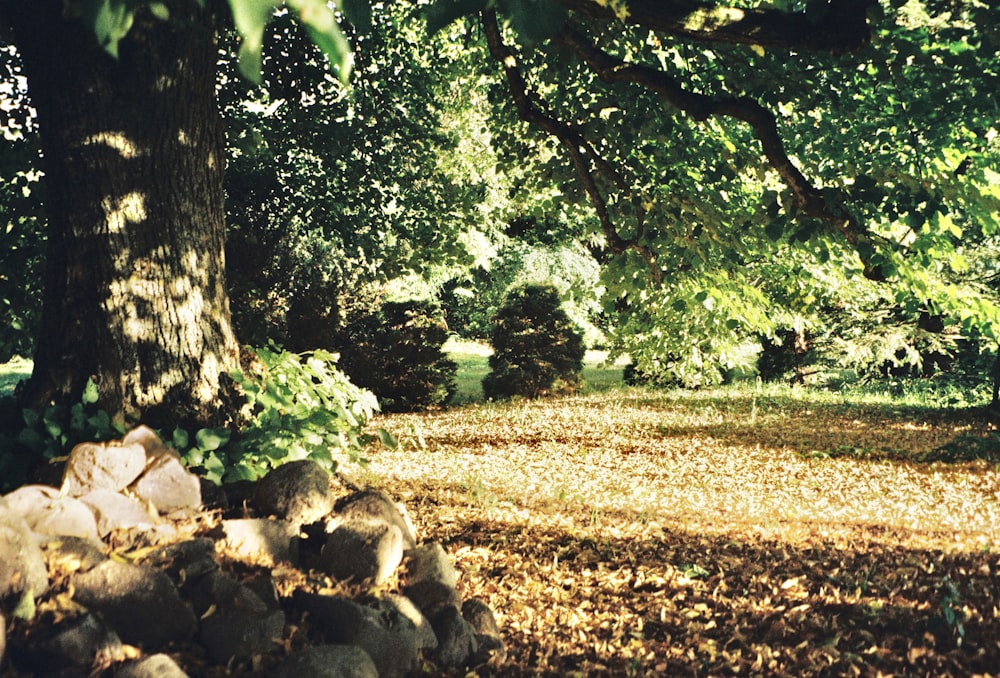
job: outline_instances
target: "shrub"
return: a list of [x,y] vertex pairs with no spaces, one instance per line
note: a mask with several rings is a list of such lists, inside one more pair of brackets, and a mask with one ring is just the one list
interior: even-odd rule
[[760,378],[767,383],[787,379],[792,383],[804,383],[806,369],[815,359],[808,335],[803,330],[789,329],[782,329],[775,332],[773,337],[761,336],[761,351],[758,355],[757,368]]
[[571,391],[579,385],[585,351],[582,334],[573,324],[562,309],[558,294],[553,286],[528,285],[511,291],[504,305],[493,318],[490,337],[494,352],[489,361],[491,371],[483,380],[484,395],[488,398],[504,398],[516,395],[535,397],[548,393]]
[[192,436],[180,428],[163,437],[183,454],[183,460],[213,482],[260,478],[269,470],[284,463],[308,458],[331,470],[336,467],[338,455],[353,461],[360,461],[360,450],[367,440],[363,430],[378,408],[373,394],[355,385],[337,368],[335,355],[320,349],[306,354],[290,353],[273,346],[255,349],[256,359],[247,371],[233,374],[234,378],[246,395],[248,422],[233,440],[229,429],[201,429]]
[[448,329],[439,306],[431,301],[412,300],[401,302],[386,302],[377,311],[361,314],[348,321],[346,329],[340,341],[341,366],[354,383],[375,392],[384,411],[410,411],[443,404],[453,396],[457,387],[456,380],[457,364],[441,349],[448,337]]

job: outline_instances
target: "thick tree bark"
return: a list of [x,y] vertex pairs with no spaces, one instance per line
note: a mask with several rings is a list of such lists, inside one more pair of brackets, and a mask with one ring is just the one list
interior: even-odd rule
[[26,396],[31,405],[78,401],[88,379],[96,381],[100,405],[118,418],[162,424],[210,425],[223,423],[227,417],[228,371],[238,367],[238,345],[233,334],[224,276],[223,125],[215,103],[216,35],[211,17],[190,3],[190,13],[182,18],[179,4],[171,3],[171,21],[162,21],[140,11],[130,32],[119,44],[119,60],[109,57],[82,22],[63,15],[74,5],[59,0],[0,0],[0,12],[12,26],[25,64],[32,101],[37,110],[43,146],[48,218],[48,251],[42,326]]

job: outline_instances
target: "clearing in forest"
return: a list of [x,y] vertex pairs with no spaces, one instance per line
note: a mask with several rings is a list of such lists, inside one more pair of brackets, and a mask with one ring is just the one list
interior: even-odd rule
[[399,447],[371,452],[369,479],[405,501],[424,538],[441,540],[459,567],[463,597],[482,596],[497,613],[511,653],[504,665],[489,669],[496,675],[987,675],[1000,671],[1000,468],[995,428],[979,413],[946,413],[856,402],[805,390],[726,389],[692,392],[613,388],[602,392],[532,401],[470,404],[435,413],[383,416],[375,423],[399,435]]

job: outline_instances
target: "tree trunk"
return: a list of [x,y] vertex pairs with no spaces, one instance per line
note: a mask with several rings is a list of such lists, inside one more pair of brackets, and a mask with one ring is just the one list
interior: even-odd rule
[[119,44],[118,61],[107,54],[83,23],[63,15],[75,5],[58,0],[0,0],[0,13],[12,24],[23,59],[42,137],[48,218],[48,247],[42,325],[27,393],[28,405],[77,402],[89,378],[97,384],[100,405],[120,421],[145,421],[152,424],[219,425],[228,420],[229,371],[238,367],[238,345],[233,334],[224,276],[223,125],[215,100],[216,33],[212,16],[191,4],[185,16],[180,3],[170,3],[171,19],[163,22],[140,10],[130,32]]

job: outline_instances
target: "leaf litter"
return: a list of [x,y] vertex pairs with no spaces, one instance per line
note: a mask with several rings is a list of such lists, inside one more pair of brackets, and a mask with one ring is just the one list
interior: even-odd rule
[[507,661],[478,669],[479,675],[625,676],[806,675],[993,675],[1000,671],[1000,465],[991,462],[927,463],[929,453],[964,440],[989,440],[996,428],[986,420],[962,413],[925,413],[858,404],[812,402],[807,398],[722,397],[718,392],[676,393],[634,389],[539,400],[480,404],[437,412],[379,417],[376,425],[409,433],[396,449],[372,450],[366,479],[398,495],[409,507],[424,539],[441,540],[459,568],[462,597],[481,596],[496,611],[509,650]]

